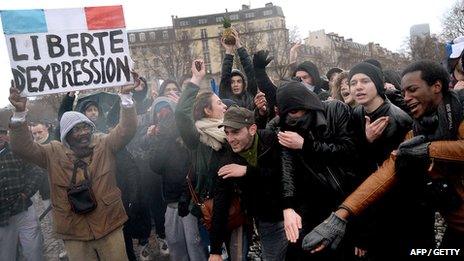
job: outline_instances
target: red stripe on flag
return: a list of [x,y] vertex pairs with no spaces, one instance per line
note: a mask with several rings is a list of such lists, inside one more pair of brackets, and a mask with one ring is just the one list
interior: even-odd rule
[[87,22],[87,26],[89,30],[107,29],[120,28],[125,28],[125,24],[123,10],[121,5],[117,6],[112,6],[90,7],[85,7],[85,13]]

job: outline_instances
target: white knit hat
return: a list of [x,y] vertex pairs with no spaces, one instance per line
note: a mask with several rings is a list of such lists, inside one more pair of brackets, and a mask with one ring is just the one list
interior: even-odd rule
[[79,112],[73,111],[68,111],[63,114],[63,115],[60,121],[60,136],[62,144],[69,148],[69,145],[66,140],[66,137],[73,127],[80,123],[84,122],[88,124],[92,127],[93,130],[95,130],[95,124],[88,118],[83,114]]

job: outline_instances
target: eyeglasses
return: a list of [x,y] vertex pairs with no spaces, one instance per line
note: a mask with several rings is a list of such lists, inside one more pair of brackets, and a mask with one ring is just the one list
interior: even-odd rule
[[89,124],[85,123],[79,123],[72,128],[71,133],[75,134],[83,132],[91,132],[93,128]]

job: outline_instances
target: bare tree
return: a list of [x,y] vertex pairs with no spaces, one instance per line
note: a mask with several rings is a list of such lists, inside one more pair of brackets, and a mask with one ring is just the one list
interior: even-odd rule
[[446,12],[442,20],[443,29],[442,33],[442,37],[447,40],[451,40],[459,36],[464,36],[464,0],[458,0],[448,12]]
[[171,42],[145,47],[138,50],[137,65],[144,73],[142,74],[149,79],[157,78],[166,79],[172,79],[178,81],[182,78],[182,76],[189,73],[193,59],[195,55],[193,52],[193,46],[194,42],[188,34],[183,33],[182,35],[176,36],[176,40]]
[[428,59],[434,61],[441,61],[446,57],[444,44],[438,41],[437,37],[426,36],[421,37],[415,37],[409,38],[409,53],[412,60],[415,61],[424,59]]

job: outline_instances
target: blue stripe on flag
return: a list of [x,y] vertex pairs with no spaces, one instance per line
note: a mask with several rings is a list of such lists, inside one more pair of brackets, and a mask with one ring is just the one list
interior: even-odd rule
[[32,9],[30,10],[4,10],[0,11],[4,34],[8,35],[15,34],[40,33],[47,32],[47,26],[45,17],[43,9]]

